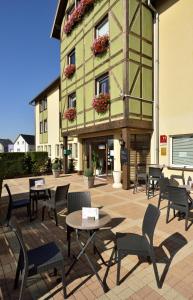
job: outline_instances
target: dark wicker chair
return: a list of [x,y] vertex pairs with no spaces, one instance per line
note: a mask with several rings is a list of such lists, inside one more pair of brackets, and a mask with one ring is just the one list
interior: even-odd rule
[[42,273],[48,271],[52,269],[60,270],[62,274],[62,278],[63,288],[64,297],[66,297],[65,273],[64,270],[64,259],[62,254],[60,250],[57,245],[53,242],[48,243],[41,246],[33,249],[27,250],[24,242],[22,236],[21,232],[16,222],[13,218],[10,222],[10,226],[15,233],[18,240],[20,246],[20,250],[15,279],[14,288],[17,288],[20,274],[22,275],[22,279],[20,292],[19,299],[20,300],[24,299],[24,290],[27,283],[27,278],[36,274]]
[[184,214],[185,224],[185,229],[187,232],[189,225],[188,227],[189,214],[191,209],[193,209],[193,206],[192,199],[186,189],[187,188],[183,188],[172,186],[168,186],[168,193],[169,199],[166,218],[166,223],[170,222],[169,221],[169,216],[171,207],[172,208],[174,213],[174,217],[176,216],[175,211],[177,210],[178,212],[178,216],[180,213],[180,215]]
[[27,213],[31,222],[31,206],[30,199],[23,199],[13,200],[13,198],[9,187],[8,184],[5,184],[4,186],[6,189],[9,196],[9,201],[7,214],[6,221],[6,222],[8,225],[12,214],[12,210],[17,209],[24,207],[28,208],[27,209]]
[[158,208],[150,204],[149,204],[145,213],[143,221],[142,230],[142,235],[131,233],[116,233],[116,244],[117,266],[117,285],[121,284],[120,283],[120,276],[121,260],[125,254],[136,255],[140,257],[145,257],[150,258],[153,265],[156,281],[159,288],[161,287],[160,283],[159,278],[156,262],[154,251],[153,244],[154,231],[158,220],[160,215],[160,212]]
[[58,222],[57,211],[60,207],[61,208],[67,207],[67,202],[68,192],[70,184],[66,184],[68,185],[61,186],[57,186],[56,189],[57,190],[51,190],[51,198],[45,201],[43,201],[42,210],[42,221],[44,221],[44,215],[46,206],[47,207],[50,213],[52,210],[54,213],[55,218],[56,226],[58,226]]
[[169,199],[168,192],[168,187],[170,184],[170,180],[166,177],[161,177],[158,183],[159,187],[159,195],[158,204],[158,208],[160,208],[160,204],[162,200],[167,200]]
[[138,191],[138,187],[142,181],[143,183],[144,181],[146,188],[146,195],[147,193],[147,180],[148,178],[146,170],[146,165],[144,164],[138,164],[136,167],[135,175],[135,179],[133,193],[135,193]]
[[[91,207],[91,199],[90,192],[72,192],[68,194],[67,208],[68,214],[78,210],[81,210],[83,206],[84,207]],[[67,225],[67,232],[68,250],[68,256],[70,256],[71,237],[71,233],[75,230],[74,229]]]
[[155,186],[156,187],[158,183],[160,178],[163,176],[162,172],[163,168],[153,167],[149,167],[148,177],[147,186],[147,195],[148,199],[152,196],[154,197]]

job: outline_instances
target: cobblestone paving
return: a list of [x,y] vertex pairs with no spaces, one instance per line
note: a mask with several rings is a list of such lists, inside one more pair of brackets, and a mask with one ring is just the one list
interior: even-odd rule
[[[68,299],[88,300],[97,299],[103,300],[126,299],[193,299],[193,225],[185,232],[184,220],[176,218],[166,225],[166,201],[161,202],[161,215],[156,229],[154,242],[159,275],[163,284],[162,288],[158,290],[155,280],[152,265],[144,260],[133,272],[129,272],[138,262],[138,258],[134,256],[127,256],[123,259],[121,269],[121,277],[124,279],[120,285],[116,287],[116,264],[110,267],[107,278],[108,292],[104,293],[97,279],[93,274],[84,258],[79,261],[67,278],[67,287]],[[90,189],[92,200],[92,206],[98,206],[111,215],[112,219],[110,224],[98,232],[96,242],[104,259],[108,262],[114,245],[116,231],[141,233],[142,220],[148,203],[157,205],[158,195],[148,201],[143,188],[134,195],[132,190],[127,191],[114,189],[104,181],[95,180],[95,188]],[[66,228],[65,223],[66,209],[59,214],[59,227],[55,226],[54,221],[45,214],[45,221],[41,222],[41,206],[39,205],[38,217],[30,223],[27,217],[26,209],[16,210],[14,214],[19,222],[27,248],[32,248],[54,240],[62,249],[65,259],[65,270],[70,265],[72,258],[67,258]],[[18,256],[18,245],[15,237],[8,227],[0,228],[0,299],[18,299],[19,289],[13,291],[13,286]],[[61,283],[57,283],[57,278],[48,272],[29,279],[24,299],[53,299],[58,300],[63,299]],[[61,176],[55,179],[52,175],[45,177],[46,183],[52,185],[61,185],[70,183],[70,191],[81,191],[86,190],[82,176],[75,175]],[[20,178],[7,180],[12,192],[16,198],[28,195],[28,178]],[[89,254],[95,264],[99,274],[103,278],[107,269],[98,257],[93,255],[92,249],[88,249]],[[7,203],[7,196],[5,190],[3,192],[0,207],[1,218],[5,214]],[[72,254],[78,253],[79,249],[74,238],[72,238]]]

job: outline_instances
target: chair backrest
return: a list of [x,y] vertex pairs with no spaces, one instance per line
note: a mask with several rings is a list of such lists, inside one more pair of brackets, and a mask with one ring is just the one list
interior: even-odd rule
[[60,202],[62,201],[67,202],[68,192],[70,184],[66,184],[68,185],[58,186],[57,187],[55,193],[55,202],[58,203],[56,202]]
[[23,262],[24,266],[24,268],[28,268],[28,259],[27,250],[24,242],[23,239],[21,231],[15,218],[14,217],[10,219],[12,220],[10,220],[9,225],[15,234],[19,243],[20,249],[20,255],[22,255]]
[[[171,182],[172,185],[175,186],[179,186],[180,184],[185,185],[184,171],[183,170],[181,175],[176,175],[174,174],[170,176]],[[179,184],[179,180],[181,181]]]
[[30,178],[29,181],[29,188],[32,188],[30,187],[35,186],[35,182],[38,181],[43,181],[41,182],[45,183],[45,179],[41,177],[42,178]]
[[168,192],[169,200],[173,205],[178,206],[179,209],[188,209],[189,205],[188,204],[188,199],[189,197],[186,188],[182,188],[173,186],[168,186]]
[[8,184],[5,184],[4,186],[6,189],[9,196],[9,207],[10,209],[13,201],[13,200],[11,192],[9,187]]
[[160,178],[162,177],[162,168],[154,167],[149,167],[149,177],[153,177]]
[[84,207],[91,207],[91,197],[90,192],[70,192],[72,193],[68,193],[67,207],[68,213],[70,213],[74,211],[81,210],[83,206]]
[[151,204],[149,204],[146,210],[143,221],[142,228],[142,233],[147,239],[150,246],[153,246],[153,241],[154,231],[158,220],[160,215],[160,211],[158,208]]
[[168,177],[162,177],[159,179],[159,183],[158,184],[160,189],[160,193],[162,194],[168,192],[168,186],[170,185],[170,181]]

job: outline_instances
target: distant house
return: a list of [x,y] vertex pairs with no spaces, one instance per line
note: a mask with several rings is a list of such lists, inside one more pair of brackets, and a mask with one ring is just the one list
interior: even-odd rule
[[12,144],[13,145],[12,141],[9,139],[0,139],[0,153],[9,152],[10,152],[9,150],[9,146],[10,148]]
[[14,152],[26,152],[35,151],[35,136],[33,135],[20,134],[17,138],[14,143]]

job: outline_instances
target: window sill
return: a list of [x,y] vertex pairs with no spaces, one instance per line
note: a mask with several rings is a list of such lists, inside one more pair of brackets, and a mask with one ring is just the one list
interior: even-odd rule
[[167,169],[170,170],[175,170],[188,171],[192,172],[193,171],[193,167],[180,167],[168,166]]

